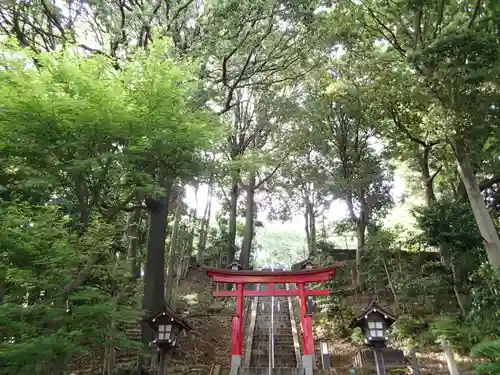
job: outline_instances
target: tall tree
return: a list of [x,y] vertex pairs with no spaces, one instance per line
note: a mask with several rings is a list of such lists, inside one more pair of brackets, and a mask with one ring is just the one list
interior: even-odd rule
[[312,145],[308,143],[307,144],[299,143],[296,150],[291,153],[288,160],[285,161],[283,168],[279,171],[279,175],[272,188],[273,193],[271,197],[277,196],[282,207],[271,201],[271,206],[274,211],[274,215],[278,215],[279,218],[287,220],[294,215],[299,214],[303,215],[308,255],[312,256],[316,253],[317,237],[317,220],[331,204],[332,198],[328,181],[330,176],[321,168],[323,161],[315,151]]
[[[34,56],[43,68],[23,68],[29,57],[19,52],[21,59],[3,58],[8,70],[2,70],[1,78],[5,88],[0,95],[5,104],[0,120],[3,135],[2,152],[8,155],[10,163],[21,163],[26,171],[31,171],[29,179],[50,188],[59,202],[66,205],[75,218],[74,222],[79,233],[85,233],[93,219],[100,216],[109,221],[123,210],[134,211],[137,207],[147,210],[149,218],[148,240],[145,265],[144,306],[147,311],[156,311],[162,308],[164,292],[164,260],[167,216],[170,188],[177,178],[195,174],[200,165],[200,150],[209,147],[219,132],[217,123],[205,111],[197,109],[190,98],[197,88],[188,66],[164,57],[165,44],[156,44],[147,52],[138,51],[131,62],[123,65],[119,72],[114,69],[112,61],[103,56],[85,57],[66,50],[56,54],[42,53]],[[84,282],[101,256],[96,253],[91,256],[74,281],[64,287],[68,294]],[[144,341],[150,342],[152,333],[145,329]],[[11,92],[26,93],[14,100]],[[14,116],[19,126],[14,129],[10,127]]]
[[483,142],[495,133],[497,125],[496,115],[492,114],[492,106],[497,100],[497,83],[499,71],[499,48],[497,35],[498,27],[494,2],[483,4],[479,0],[472,6],[467,6],[467,2],[458,1],[418,2],[404,0],[393,3],[384,3],[369,0],[358,3],[349,2],[336,9],[336,17],[346,17],[357,20],[349,23],[347,35],[351,35],[355,31],[361,31],[372,43],[376,39],[383,38],[399,56],[399,61],[408,63],[423,81],[428,91],[439,103],[446,119],[441,130],[446,140],[453,150],[458,171],[468,196],[479,229],[484,240],[484,244],[490,264],[496,268],[500,268],[500,240],[493,221],[485,205],[472,161],[477,142]]
[[319,91],[312,92],[311,117],[316,127],[315,136],[317,147],[323,156],[323,168],[331,175],[333,182],[331,186],[333,196],[345,200],[348,210],[349,218],[356,228],[357,240],[356,266],[357,270],[357,284],[361,284],[361,259],[365,247],[366,231],[371,219],[378,214],[383,214],[391,201],[390,193],[391,185],[391,167],[384,160],[384,155],[376,151],[374,144],[377,140],[373,126],[374,118],[372,108],[366,100],[365,91],[362,80],[358,83],[350,77],[350,72],[346,69],[345,76],[341,75],[340,80],[332,84],[327,91],[319,86]]

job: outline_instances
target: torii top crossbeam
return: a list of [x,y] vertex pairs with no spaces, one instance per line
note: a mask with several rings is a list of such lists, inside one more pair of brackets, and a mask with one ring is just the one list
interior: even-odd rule
[[226,283],[300,283],[325,282],[334,276],[337,268],[343,266],[343,263],[336,263],[328,267],[295,271],[272,271],[264,270],[260,271],[248,270],[239,270],[206,268],[207,275],[217,282]]

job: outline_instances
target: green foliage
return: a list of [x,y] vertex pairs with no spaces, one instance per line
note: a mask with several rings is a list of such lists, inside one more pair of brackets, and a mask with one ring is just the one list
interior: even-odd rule
[[[336,337],[348,338],[352,332],[349,325],[354,317],[354,313],[352,305],[348,303],[346,297],[350,294],[341,290],[350,284],[350,270],[346,267],[337,268],[335,277],[326,283],[313,284],[311,289],[325,289],[327,288],[331,290],[330,296],[322,298],[316,298],[315,302],[323,317],[320,323],[327,329],[329,333]],[[328,243],[322,243],[319,252],[308,259],[318,267],[323,267],[339,261],[335,259],[334,249]]]
[[[3,55],[2,64],[15,66],[0,73],[3,88],[0,98],[4,106],[0,118],[0,130],[3,136],[0,149],[9,156],[9,162],[30,172],[29,178],[24,183],[55,190],[61,194],[60,184],[78,187],[66,199],[73,204],[87,198],[88,205],[115,205],[131,192],[141,195],[155,191],[167,175],[174,178],[194,173],[200,164],[200,150],[211,146],[221,129],[207,112],[196,108],[190,98],[197,88],[188,64],[164,58],[165,43],[155,43],[149,51],[137,51],[133,59],[117,72],[109,60],[101,56],[84,56],[71,50],[36,55],[36,59],[45,69],[23,68],[24,63],[35,57],[16,51],[19,58],[15,61],[8,55]],[[78,196],[78,188],[88,190],[89,198]],[[81,217],[82,221],[88,222],[88,217]],[[11,126],[15,118],[17,126]]]
[[478,269],[474,271],[470,278],[472,284],[471,289],[470,306],[471,306],[468,318],[474,320],[478,317],[486,326],[483,327],[483,333],[494,332],[495,335],[500,335],[500,326],[489,324],[500,319],[500,301],[498,297],[498,291],[500,287],[500,277],[497,271],[493,269],[490,265],[484,262]]
[[372,292],[383,289],[388,283],[388,276],[386,275],[385,268],[390,263],[395,251],[398,251],[395,247],[397,234],[389,230],[386,230],[376,225],[370,225],[366,244],[366,248],[370,250],[363,255],[363,271],[366,276],[365,286]]
[[432,345],[434,340],[428,329],[427,323],[413,317],[410,315],[404,314],[399,316],[397,320],[391,328],[391,339],[402,347]]
[[470,252],[482,246],[482,239],[477,229],[473,215],[469,205],[463,202],[457,202],[449,200],[440,200],[431,206],[419,208],[415,208],[415,214],[417,227],[422,231],[422,239],[430,246],[438,247],[443,244],[447,250],[445,256],[463,259],[469,262],[472,260],[471,256],[477,259],[479,255],[477,252]]
[[348,338],[350,336],[351,332],[349,325],[354,316],[351,305],[347,303],[344,295],[333,287],[331,296],[317,301],[317,305],[320,310],[325,316],[324,320],[320,323],[332,334],[336,337]]
[[[136,320],[141,312],[129,306],[129,301],[118,294],[106,292],[106,279],[99,280],[99,284],[87,283],[79,287],[68,299],[64,288],[71,283],[92,252],[100,254],[105,260],[108,256],[113,233],[112,228],[101,223],[83,236],[77,236],[68,231],[68,222],[56,207],[29,206],[25,204],[1,204],[0,209],[0,256],[5,267],[5,297],[0,305],[0,362],[4,362],[0,373],[32,374],[41,371],[59,371],[65,368],[74,355],[86,353],[107,344],[125,347],[136,347],[138,345],[125,338],[122,324]],[[113,273],[114,263],[104,260],[96,271],[96,277],[102,271]],[[113,283],[124,282],[124,277],[115,272]]]
[[493,341],[484,341],[474,346],[471,352],[473,356],[489,360],[485,363],[477,364],[476,363],[475,368],[480,375],[500,374],[500,340],[495,340]]
[[[96,352],[109,342],[126,346],[120,325],[137,313],[126,300],[139,300],[140,282],[125,280],[132,257],[140,260],[134,270],[140,275],[148,222],[144,202],[186,182],[216,181],[217,196],[227,198],[228,183],[238,192],[238,217],[246,208],[243,194],[251,172],[255,173],[272,219],[288,220],[299,212],[308,218],[308,237],[314,242],[317,220],[335,200],[342,200],[349,210],[335,228],[343,234],[357,232],[362,259],[363,290],[393,299],[398,309],[414,317],[400,320],[394,330],[397,341],[420,340],[427,345],[443,336],[464,353],[484,339],[495,343],[499,336],[499,277],[485,262],[477,222],[464,201],[467,195],[456,169],[457,145],[462,143],[490,214],[498,221],[499,121],[498,109],[500,61],[498,9],[495,2],[431,1],[400,0],[389,2],[372,0],[339,2],[328,8],[315,1],[171,1],[161,2],[60,2],[48,5],[35,2],[8,2],[0,11],[1,36],[12,36],[23,49],[5,42],[0,59],[0,222],[3,231],[0,235],[0,331],[2,335],[1,358],[13,373],[57,372],[78,352]],[[403,235],[400,227],[387,229],[384,220],[393,203],[391,193],[394,168],[401,163],[410,170],[413,193],[425,198],[427,207],[414,210],[418,235]],[[216,224],[209,228],[208,244],[199,261],[217,265],[224,262],[226,249],[234,249],[244,231],[244,222],[228,220],[229,205],[225,202]],[[297,235],[270,235],[263,230],[253,244],[257,263],[294,264],[301,256],[303,238]],[[340,335],[349,335],[346,325],[353,315],[341,294],[319,301],[331,318],[330,328]],[[336,261],[329,243],[308,244],[318,265]],[[411,321],[432,315],[431,329],[414,332]],[[345,267],[329,285],[335,291],[351,279]],[[140,210],[138,237],[128,232],[130,213]],[[75,288],[68,287],[85,269],[89,270]],[[87,28],[96,34],[89,48]],[[216,119],[206,107],[207,103],[221,115]],[[228,233],[229,222],[236,223],[236,233]],[[261,200],[250,209],[262,210]],[[34,360],[23,367],[22,357]]]
[[350,338],[351,342],[352,342],[357,345],[362,346],[365,342],[365,337],[362,331],[359,327],[356,327],[352,332]]
[[100,357],[104,348],[115,347],[138,349],[141,345],[125,337],[126,329],[143,315],[137,307],[139,284],[130,280],[130,261],[141,263],[140,243],[135,255],[127,254],[128,243],[124,237],[126,217],[123,213],[142,206],[144,199],[165,190],[174,179],[194,177],[204,166],[203,153],[222,137],[222,128],[206,109],[199,108],[193,99],[198,89],[198,83],[189,62],[165,58],[167,43],[159,42],[151,45],[147,51],[139,50],[117,71],[111,59],[98,55],[86,56],[73,49],[63,49],[58,52],[33,54],[21,49],[2,54],[0,74],[2,110],[0,114],[0,156],[2,163],[0,183],[5,200],[0,206],[0,256],[1,328],[0,361],[7,363],[6,373],[30,374],[61,372],[77,354]]
[[276,267],[280,266],[288,269],[293,265],[304,258],[305,246],[305,238],[304,234],[296,231],[285,224],[279,226],[275,224],[274,225],[265,227],[257,233],[258,248],[255,252],[255,264],[259,267]]
[[[461,290],[465,290],[471,287],[470,277],[484,259],[484,254],[482,250],[482,239],[476,228],[476,224],[469,205],[462,202],[453,202],[449,200],[439,200],[431,206],[414,210],[417,226],[421,231],[420,240],[425,244],[439,249],[442,265],[434,264],[435,272],[428,266],[427,270],[436,275],[443,275],[439,278],[450,287],[454,285]],[[445,273],[448,268],[452,273]],[[459,271],[455,271],[458,266]]]
[[470,348],[470,343],[474,341],[473,335],[477,337],[478,332],[475,329],[475,327],[468,327],[461,324],[462,322],[459,317],[449,316],[439,316],[431,325],[430,330],[434,337],[437,343],[446,340],[455,345],[453,346],[463,353],[466,353]]

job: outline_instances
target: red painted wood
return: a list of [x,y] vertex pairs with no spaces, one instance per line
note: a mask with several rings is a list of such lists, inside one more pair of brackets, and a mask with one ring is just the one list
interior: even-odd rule
[[301,324],[303,335],[302,334],[303,344],[303,355],[314,355],[314,340],[312,322],[312,316],[307,313],[307,291],[303,282],[298,284],[300,307],[300,314]]
[[[325,282],[335,275],[336,269],[344,265],[344,263],[337,263],[328,267],[319,269],[305,270],[296,272],[286,271],[251,271],[239,270],[235,271],[227,269],[206,269],[207,275],[213,279],[216,283],[236,283],[236,290],[229,291],[221,290],[217,287],[212,293],[214,297],[236,297],[236,302],[235,315],[232,322],[232,332],[231,355],[242,355],[243,341],[243,315],[244,297],[249,297],[262,296],[266,297],[273,296],[298,296],[300,308],[300,321],[302,333],[302,339],[303,355],[314,355],[314,345],[312,325],[312,317],[307,314],[307,296],[328,296],[331,292],[328,290],[307,290],[304,284],[315,282]],[[268,283],[268,290],[245,290],[244,285],[248,283]],[[275,283],[283,284],[286,283],[297,284],[298,288],[293,288],[289,290],[275,290]]]
[[206,269],[207,275],[217,282],[228,283],[285,283],[294,283],[325,282],[335,275],[336,269],[344,265],[344,263],[336,263],[328,267],[324,268],[298,271],[294,272],[290,271],[254,271],[242,270],[216,269],[208,268]]
[[244,298],[243,294],[244,288],[244,284],[238,283],[234,292],[236,293],[236,302],[235,315],[232,322],[232,336],[231,351],[231,355],[242,355],[243,339],[243,316]]
[[[275,288],[273,287],[275,286],[274,283],[268,283],[267,290],[268,292],[273,293]],[[273,295],[272,293],[271,296]]]
[[308,336],[308,331],[306,326],[305,317],[307,310],[307,297],[305,294],[305,288],[304,283],[298,283],[299,298],[300,320],[301,329],[302,335],[302,346],[304,355],[309,355],[308,344],[307,346],[308,341],[307,334]]
[[305,327],[305,329],[307,333],[307,343],[308,353],[313,355],[313,361],[314,359],[314,337],[313,333],[312,316],[309,315],[304,317]]
[[[279,296],[299,296],[300,294],[296,288],[292,290],[244,290],[243,295],[246,297],[253,297],[260,296],[264,297]],[[237,291],[228,291],[221,290],[217,291],[213,291],[212,294],[215,297],[237,297],[238,294]],[[329,296],[332,292],[329,290],[305,290],[306,296]]]
[[243,340],[243,332],[244,328],[243,326],[244,322],[243,318],[244,310],[244,294],[243,296],[244,288],[244,284],[239,283],[241,284],[237,284],[237,289],[238,295],[236,298],[236,310],[239,321],[238,332],[238,354],[242,356]]

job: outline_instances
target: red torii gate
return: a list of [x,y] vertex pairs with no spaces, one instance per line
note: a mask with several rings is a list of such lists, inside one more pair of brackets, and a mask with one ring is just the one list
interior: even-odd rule
[[[236,288],[232,291],[218,290],[212,292],[214,297],[236,297],[236,303],[235,313],[232,323],[231,367],[241,366],[243,343],[243,317],[244,297],[294,296],[299,297],[300,311],[300,321],[302,334],[303,366],[307,368],[312,368],[314,359],[314,347],[312,321],[312,315],[307,313],[307,296],[330,296],[330,290],[309,290],[305,288],[307,283],[325,282],[334,276],[337,268],[343,266],[343,263],[336,263],[328,267],[316,269],[309,269],[297,271],[260,271],[221,269],[210,268],[206,270],[208,276],[215,282],[236,284]],[[245,290],[244,284],[268,283],[268,290]],[[297,289],[292,290],[276,290],[273,285],[285,283],[296,283]]]

